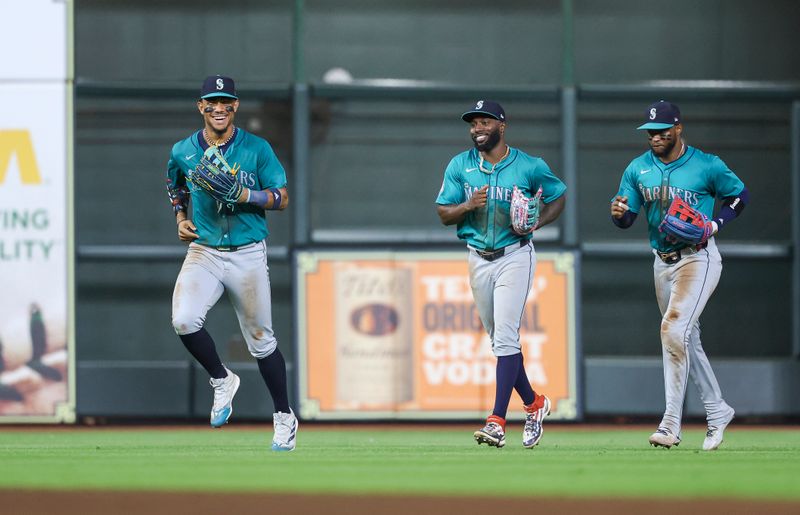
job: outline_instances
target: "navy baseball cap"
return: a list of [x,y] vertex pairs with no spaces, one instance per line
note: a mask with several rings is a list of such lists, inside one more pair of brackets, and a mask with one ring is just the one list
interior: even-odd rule
[[216,75],[214,76],[210,76],[205,79],[201,88],[200,99],[206,99],[214,97],[226,97],[236,99],[238,99],[235,88],[235,84],[233,79],[225,76]]
[[496,102],[488,100],[478,100],[472,109],[462,114],[461,119],[468,123],[475,117],[481,116],[493,118],[503,122],[506,121],[504,109]]
[[650,105],[647,110],[645,115],[646,119],[645,123],[637,128],[637,130],[664,130],[680,123],[681,114],[678,106],[665,100],[661,100]]

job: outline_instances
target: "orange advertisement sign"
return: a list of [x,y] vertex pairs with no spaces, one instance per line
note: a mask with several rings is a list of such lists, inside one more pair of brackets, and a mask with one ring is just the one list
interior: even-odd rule
[[[471,293],[465,252],[301,252],[297,255],[298,291],[298,351],[301,415],[308,419],[353,419],[376,418],[417,419],[459,419],[485,416],[494,403],[496,357],[492,354],[490,340],[480,321]],[[575,255],[569,252],[551,253],[538,253],[535,276],[522,317],[520,334],[527,374],[535,390],[546,394],[553,402],[553,419],[569,420],[577,418],[577,375],[575,297]],[[513,393],[508,419],[522,418],[522,410],[513,408],[520,399]]]

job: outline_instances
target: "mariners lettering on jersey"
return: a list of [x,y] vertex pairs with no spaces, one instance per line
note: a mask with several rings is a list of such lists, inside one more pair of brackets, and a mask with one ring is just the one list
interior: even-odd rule
[[[512,189],[501,187],[503,186],[498,186],[494,187],[490,187],[487,191],[487,198],[506,202],[510,202],[512,195]],[[481,187],[474,187],[467,183],[463,184],[465,196],[468,200],[472,196],[474,192],[478,191]]]
[[249,188],[255,188],[257,184],[257,178],[255,172],[250,172],[243,170],[239,170],[237,174],[237,178],[242,185]]
[[[699,202],[698,193],[680,188],[669,186],[667,199],[668,201],[678,196],[691,205],[697,205]],[[656,186],[648,187],[640,183],[638,186],[641,194],[645,202],[661,201],[663,190],[662,186]]]

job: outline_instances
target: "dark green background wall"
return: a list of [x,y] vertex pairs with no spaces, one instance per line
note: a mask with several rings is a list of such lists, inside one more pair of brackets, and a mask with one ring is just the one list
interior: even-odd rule
[[[311,83],[310,220],[312,235],[351,228],[381,232],[426,231],[443,234],[432,205],[449,158],[469,145],[467,129],[458,117],[474,99],[458,90],[494,90],[557,87],[572,78],[579,88],[577,172],[578,226],[580,242],[645,242],[643,223],[621,232],[608,222],[607,205],[629,160],[646,148],[645,139],[634,130],[646,105],[657,98],[581,96],[581,85],[623,85],[648,81],[753,81],[797,84],[800,79],[800,52],[795,51],[800,3],[793,1],[675,1],[663,5],[630,0],[599,2],[573,0],[574,55],[565,54],[562,1],[475,1],[305,0],[300,55],[295,57],[293,42],[294,1],[169,1],[76,0],[75,15],[76,136],[75,145],[77,246],[179,246],[163,182],[170,146],[201,126],[193,98],[204,76],[219,73],[233,76],[244,92],[236,123],[271,140],[288,173],[290,193],[294,181],[291,86],[297,78]],[[747,184],[753,200],[743,217],[723,233],[721,241],[787,245],[790,239],[790,98],[714,98],[677,91],[689,143],[721,156]],[[83,256],[77,264],[77,351],[80,365],[109,360],[135,371],[154,360],[186,362],[188,356],[170,326],[171,291],[182,260],[178,257],[157,260],[93,259]],[[785,357],[791,355],[790,260],[785,256],[772,259],[727,258],[722,280],[702,320],[705,348],[712,357]],[[582,266],[582,323],[586,356],[659,356],[658,313],[652,289],[651,259],[645,256],[586,256]],[[509,117],[509,143],[545,158],[558,175],[562,167],[560,109],[557,94],[550,97],[502,100]],[[413,80],[453,89],[455,93],[397,99],[314,95],[326,71],[342,66],[358,81]],[[293,361],[292,267],[277,255],[271,266],[276,333],[289,361]],[[227,361],[249,361],[231,306],[223,298],[206,323]],[[292,247],[293,213],[270,214],[272,247]],[[459,248],[454,233],[446,248]],[[558,248],[558,241],[541,243]]]

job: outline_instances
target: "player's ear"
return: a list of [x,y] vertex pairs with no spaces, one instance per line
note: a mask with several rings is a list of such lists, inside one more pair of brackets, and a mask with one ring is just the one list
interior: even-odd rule
[[677,136],[681,136],[682,132],[682,124],[679,123],[675,125],[676,134]]
[[233,104],[234,112],[236,112],[238,111],[239,103],[239,99],[235,100]]
[[202,99],[198,99],[197,102],[197,106],[200,113],[203,114],[204,112],[203,102]]

